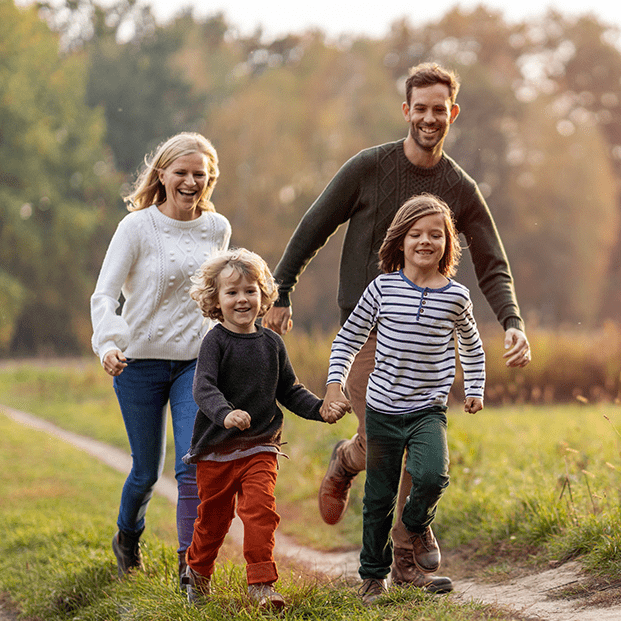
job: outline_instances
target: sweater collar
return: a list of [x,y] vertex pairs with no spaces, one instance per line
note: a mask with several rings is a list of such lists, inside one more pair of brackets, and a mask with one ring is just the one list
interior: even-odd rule
[[440,161],[433,167],[422,167],[412,164],[405,154],[404,147],[405,137],[397,142],[397,146],[398,156],[400,160],[405,167],[410,169],[417,174],[424,176],[431,176],[436,175],[438,171],[444,168],[447,158],[443,151]]

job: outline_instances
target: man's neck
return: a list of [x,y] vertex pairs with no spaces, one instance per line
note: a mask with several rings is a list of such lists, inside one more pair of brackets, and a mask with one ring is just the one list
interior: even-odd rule
[[403,145],[405,157],[414,165],[423,168],[430,168],[438,164],[442,156],[443,150],[443,142],[437,145],[433,150],[429,151],[422,149],[414,140],[410,134],[407,135]]

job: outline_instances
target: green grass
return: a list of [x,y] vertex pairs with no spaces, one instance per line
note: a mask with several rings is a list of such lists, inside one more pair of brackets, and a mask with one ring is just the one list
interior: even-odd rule
[[[255,620],[276,617],[254,609],[245,596],[245,572],[237,551],[229,545],[223,548],[213,581],[214,595],[211,602],[200,611],[188,605],[177,586],[174,522],[174,506],[156,495],[150,505],[144,550],[146,571],[126,580],[118,580],[110,545],[123,476],[54,437],[18,424],[0,414],[0,522],[3,526],[0,541],[0,597],[14,605],[23,619],[42,621],[111,621],[122,620],[161,621],[207,619],[216,621]],[[279,589],[289,602],[286,612],[276,618],[306,621],[333,620],[378,621],[382,620],[455,621],[505,620],[511,618],[487,606],[476,604],[460,605],[446,597],[436,597],[405,589],[395,589],[376,607],[368,609],[361,604],[351,584],[321,580],[281,563]]]
[[[446,549],[472,545],[479,554],[495,554],[544,561],[582,556],[584,563],[598,572],[615,576],[620,573],[621,545],[615,526],[619,519],[620,443],[621,413],[616,405],[577,405],[491,407],[473,416],[463,414],[457,406],[449,408],[449,438],[451,457],[451,484],[441,502],[434,528]],[[280,529],[304,544],[321,549],[357,548],[360,544],[363,475],[355,480],[350,507],[341,523],[329,528],[318,519],[317,491],[335,441],[354,433],[357,419],[351,414],[334,426],[310,422],[288,414],[285,423],[285,451],[292,459],[282,460],[277,487],[278,508],[283,518]],[[0,368],[0,400],[8,405],[34,413],[72,430],[127,449],[127,441],[111,383],[94,358],[77,363],[47,367],[28,363]],[[170,432],[166,473],[172,476],[172,438]]]

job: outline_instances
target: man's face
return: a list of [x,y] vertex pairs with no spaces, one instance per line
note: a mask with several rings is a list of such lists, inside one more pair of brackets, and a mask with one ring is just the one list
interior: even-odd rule
[[456,118],[459,112],[459,105],[451,103],[448,86],[439,83],[428,87],[413,88],[410,95],[410,101],[403,104],[403,114],[409,125],[409,131],[415,144],[424,151],[431,152],[437,149],[441,150],[450,126]]

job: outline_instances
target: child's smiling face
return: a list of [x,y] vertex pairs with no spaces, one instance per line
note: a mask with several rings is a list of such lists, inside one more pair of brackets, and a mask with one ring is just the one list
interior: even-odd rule
[[219,281],[218,302],[217,307],[221,310],[223,317],[222,322],[223,326],[233,332],[240,333],[252,333],[256,331],[255,322],[259,314],[261,305],[261,292],[258,282],[249,278],[231,267],[223,271],[218,277]]
[[445,223],[443,215],[438,213],[434,213],[422,217],[415,221],[403,239],[404,271],[409,278],[411,274],[420,273],[431,273],[438,271],[440,262],[446,249],[446,238]]

